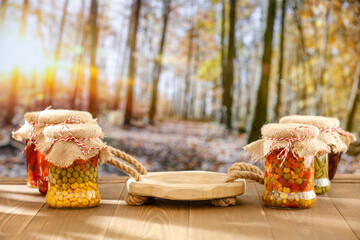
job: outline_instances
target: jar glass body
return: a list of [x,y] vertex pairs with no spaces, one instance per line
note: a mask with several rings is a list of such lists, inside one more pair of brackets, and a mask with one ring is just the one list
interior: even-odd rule
[[265,206],[276,208],[310,208],[315,204],[317,197],[314,191],[314,157],[312,156],[304,158],[296,157],[290,152],[284,162],[276,157],[282,149],[271,152],[265,159],[265,172],[264,191],[262,197],[263,202]]
[[98,188],[98,170],[97,166],[98,158],[97,156],[86,161],[77,160],[70,166],[66,168],[60,168],[49,162],[49,183],[48,181],[49,188],[46,197],[46,202],[50,207],[59,208],[84,208],[93,207],[98,205],[101,197]]
[[329,162],[329,178],[331,181],[334,177],[336,173],[339,162],[340,162],[341,156],[342,153],[335,153],[331,151],[329,154],[328,158]]
[[31,188],[36,188],[37,186],[38,171],[37,164],[37,151],[35,150],[35,146],[33,143],[28,145],[28,141],[30,140],[26,140],[26,155],[27,175],[27,186]]
[[47,193],[48,187],[48,163],[45,159],[45,156],[39,152],[38,151],[37,156],[38,175],[37,182],[38,188],[40,193],[45,194]]
[[330,188],[331,187],[331,183],[328,176],[328,165],[329,163],[328,158],[328,154],[325,155],[320,157],[315,157],[314,166],[315,164],[315,181],[314,186],[315,193],[319,195],[322,194],[326,193]]

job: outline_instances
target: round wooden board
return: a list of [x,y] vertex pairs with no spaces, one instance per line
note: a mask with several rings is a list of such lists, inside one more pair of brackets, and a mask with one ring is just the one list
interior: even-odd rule
[[231,183],[226,183],[226,174],[213,172],[199,171],[172,171],[168,172],[152,172],[141,176],[141,181],[136,181],[131,177],[127,182],[127,188],[128,192],[134,195],[163,198],[163,199],[180,200],[206,200],[238,196],[245,192],[246,184],[245,179],[239,179]]

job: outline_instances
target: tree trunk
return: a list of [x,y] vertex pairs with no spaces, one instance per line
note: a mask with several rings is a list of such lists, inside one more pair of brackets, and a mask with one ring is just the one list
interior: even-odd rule
[[[356,70],[355,78],[353,83],[352,90],[349,101],[347,109],[346,121],[345,128],[348,131],[352,131],[353,124],[356,111],[357,111],[357,105],[359,101],[360,89],[360,60],[358,60]],[[360,43],[358,43],[358,48],[360,52]]]
[[63,12],[60,25],[59,34],[57,43],[54,55],[54,63],[55,65],[50,78],[48,89],[48,98],[45,104],[49,106],[53,104],[54,98],[54,88],[58,63],[59,58],[62,44],[63,32],[66,20],[67,10],[68,4],[68,0],[65,0],[65,2],[63,8]]
[[[81,38],[80,43],[82,48],[82,52],[79,55],[76,65],[76,75],[75,79],[74,90],[72,95],[70,99],[70,104],[72,109],[77,109],[76,102],[76,100],[78,96],[80,87],[80,83],[83,78],[84,66],[83,68],[84,62],[84,58],[86,50],[86,44],[88,32],[87,27],[88,23],[86,22],[84,25],[79,28],[79,30],[81,33]],[[82,2],[81,12],[79,18],[79,22],[83,23],[84,20],[85,2],[84,0]]]
[[0,10],[0,27],[1,27],[5,19],[5,17],[7,6],[7,0],[3,0],[1,1]]
[[186,72],[185,79],[185,83],[183,103],[183,117],[184,119],[188,119],[189,109],[188,110],[189,107],[190,79],[191,74],[193,49],[194,30],[194,26],[193,19],[191,19],[191,26],[188,33],[189,34],[187,58]]
[[232,127],[232,102],[233,104],[232,92],[234,76],[233,65],[233,61],[235,57],[235,34],[236,12],[236,0],[230,0],[230,10],[229,21],[230,23],[228,39],[229,39],[228,43],[228,47],[226,63],[224,67],[223,84],[223,106],[225,106],[226,111],[226,115],[225,119],[226,127],[230,131]]
[[248,139],[248,143],[256,140],[261,137],[260,131],[261,127],[267,120],[268,93],[269,83],[271,64],[272,46],[273,30],[276,11],[276,0],[268,0],[268,9],[267,14],[266,27],[264,35],[264,43],[262,55],[261,70],[259,85],[256,95],[256,100],[252,118],[251,127]]
[[155,58],[153,73],[152,75],[153,77],[152,85],[151,100],[149,112],[149,120],[150,124],[154,124],[154,118],[156,113],[157,107],[158,86],[160,74],[161,74],[162,63],[163,49],[166,37],[166,32],[168,23],[168,19],[171,7],[171,0],[164,0],[163,5],[164,5],[163,14],[163,24],[162,35],[160,43],[158,55]]
[[[15,110],[17,103],[17,95],[19,80],[19,70],[18,66],[15,66],[12,71],[9,93],[8,99],[7,114],[5,118],[5,123],[8,124],[12,124],[12,121],[15,114]],[[28,0],[24,0],[23,5],[21,22],[20,27],[20,38],[23,39],[25,34],[26,23],[28,7]],[[1,10],[4,11],[5,9],[6,2],[4,3],[2,2],[1,6]]]
[[[222,0],[221,21],[220,45],[221,65],[221,76],[220,74],[221,80],[220,78],[222,86],[224,86],[225,76],[226,61],[225,50],[225,27],[226,17],[226,13],[225,4],[226,6],[225,0]],[[220,122],[221,124],[225,123],[225,115],[226,115],[224,98],[221,99],[220,118]]]
[[141,0],[133,0],[131,17],[130,18],[133,25],[129,32],[130,36],[128,39],[128,48],[130,49],[129,56],[128,77],[128,81],[126,102],[124,122],[124,125],[130,125],[131,117],[132,119],[133,96],[134,84],[135,79],[136,61],[136,48],[137,32],[140,12],[141,4]]
[[283,65],[284,45],[284,39],[286,11],[286,1],[288,0],[283,0],[282,2],[282,6],[281,25],[280,40],[280,44],[279,55],[280,53],[279,63],[277,87],[277,97],[274,111],[275,115],[275,120],[279,120],[280,118],[280,113],[282,92],[282,87],[283,69]]
[[98,8],[98,4],[97,0],[91,0],[90,13],[89,19],[90,31],[90,75],[89,96],[88,95],[89,99],[88,111],[95,117],[97,116],[98,110],[97,84],[98,78],[97,80],[98,71],[96,63],[96,57],[98,41],[98,29],[97,22]]

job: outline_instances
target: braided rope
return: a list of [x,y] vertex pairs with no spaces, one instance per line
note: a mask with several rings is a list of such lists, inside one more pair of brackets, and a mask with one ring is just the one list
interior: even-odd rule
[[240,162],[242,163],[234,163],[229,169],[227,177],[226,182],[232,182],[239,178],[248,179],[254,180],[259,183],[262,184],[264,183],[264,173],[257,167],[253,165],[246,163]]
[[110,147],[108,147],[111,153],[115,156],[130,164],[135,168],[137,172],[143,175],[146,175],[147,173],[146,169],[145,168],[141,163],[131,156],[124,152],[109,146]]
[[236,197],[228,197],[230,198],[225,198],[215,199],[211,200],[211,202],[214,206],[223,207],[232,206],[236,205]]
[[142,205],[148,201],[148,197],[144,196],[135,195],[128,193],[128,194],[125,198],[126,203],[129,205],[135,206],[139,206]]
[[140,181],[141,179],[140,174],[130,166],[126,165],[126,164],[119,161],[113,158],[110,159],[106,161],[106,162],[115,167],[123,171],[128,174],[132,177],[137,181]]

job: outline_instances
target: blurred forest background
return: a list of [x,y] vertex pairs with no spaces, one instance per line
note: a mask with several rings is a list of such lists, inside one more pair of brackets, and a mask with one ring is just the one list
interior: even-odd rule
[[[150,171],[196,169],[200,170],[225,171],[234,161],[249,161],[249,157],[242,149],[243,145],[258,138],[261,126],[267,122],[274,122],[283,116],[293,114],[323,115],[340,118],[343,128],[356,133],[360,131],[359,95],[360,91],[360,2],[356,0],[175,0],[57,0],[1,0],[0,9],[0,157],[0,176],[26,176],[25,157],[19,154],[24,145],[10,139],[11,131],[23,124],[23,114],[27,111],[42,110],[48,107],[87,110],[97,117],[107,136],[107,141],[114,146],[135,155]],[[360,143],[355,143],[344,157],[337,172],[360,173]],[[103,166],[102,174],[117,174],[116,170]]]

